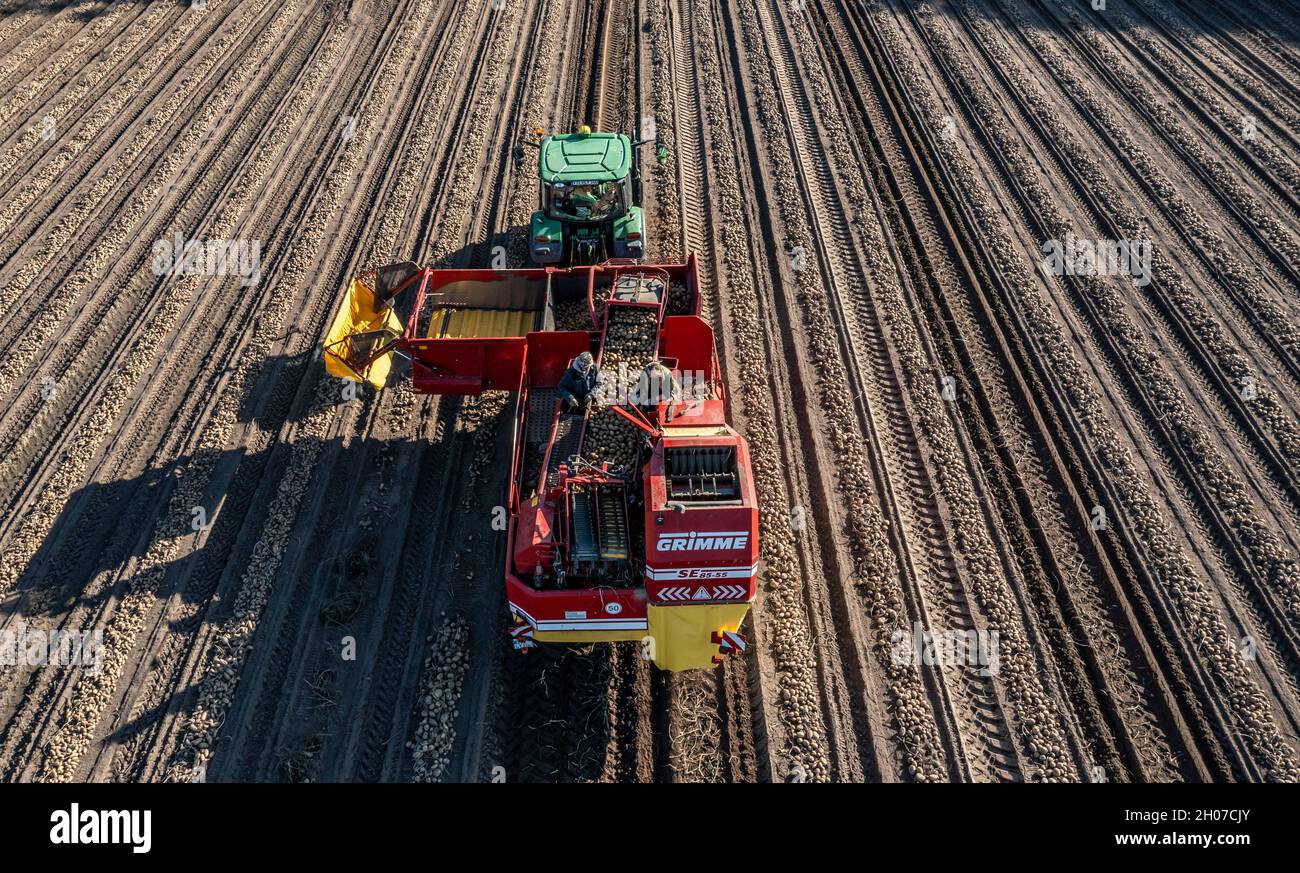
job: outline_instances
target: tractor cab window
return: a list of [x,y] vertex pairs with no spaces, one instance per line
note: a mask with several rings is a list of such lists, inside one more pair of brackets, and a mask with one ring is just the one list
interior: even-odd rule
[[616,217],[624,211],[624,186],[618,182],[604,182],[589,184],[547,186],[546,191],[546,210],[548,215],[563,219],[581,221],[602,221]]

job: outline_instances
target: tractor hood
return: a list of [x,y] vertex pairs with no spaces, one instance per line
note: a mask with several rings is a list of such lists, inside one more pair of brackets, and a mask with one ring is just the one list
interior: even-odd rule
[[572,134],[545,136],[540,145],[539,178],[547,184],[564,183],[568,184],[588,182],[593,183],[618,181],[627,176],[630,170],[632,151],[630,140],[625,135],[610,133]]

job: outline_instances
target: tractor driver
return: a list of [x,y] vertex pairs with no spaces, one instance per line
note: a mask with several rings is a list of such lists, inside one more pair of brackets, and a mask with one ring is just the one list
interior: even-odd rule
[[584,407],[591,401],[593,391],[601,381],[601,374],[590,351],[584,351],[570,362],[569,366],[558,384],[557,389],[566,411],[575,411]]
[[[589,186],[582,186],[572,189],[569,200],[571,209],[574,215],[590,214],[598,202],[598,198]],[[585,213],[578,211],[586,209]]]
[[617,199],[618,193],[617,186],[606,183],[601,183],[593,186],[580,186],[572,190],[569,200],[570,207],[572,214],[585,216],[594,219],[602,219],[609,214]]

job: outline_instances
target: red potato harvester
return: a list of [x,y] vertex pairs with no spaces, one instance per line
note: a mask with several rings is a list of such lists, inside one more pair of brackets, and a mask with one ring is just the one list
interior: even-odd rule
[[[515,648],[526,651],[539,643],[642,641],[644,654],[665,670],[709,668],[746,644],[738,630],[755,595],[758,560],[758,512],[747,444],[726,422],[726,399],[711,326],[698,315],[700,281],[694,253],[685,264],[655,265],[615,260],[591,267],[502,270],[421,268],[407,261],[368,272],[353,281],[325,341],[327,372],[382,388],[389,380],[394,352],[408,358],[415,392],[469,395],[491,390],[512,391],[514,427],[505,582],[513,623],[509,632]],[[556,387],[572,358],[590,350],[603,368],[596,406],[574,412],[563,408]],[[629,336],[646,342],[643,358],[660,363],[672,376],[651,385],[642,371],[631,372],[614,339]],[[393,308],[398,296],[410,304],[405,326]]]

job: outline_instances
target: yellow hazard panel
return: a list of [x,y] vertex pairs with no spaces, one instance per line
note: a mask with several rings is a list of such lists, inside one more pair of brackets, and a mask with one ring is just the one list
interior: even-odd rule
[[676,671],[714,667],[713,657],[719,655],[719,646],[711,641],[714,632],[737,631],[749,608],[748,602],[735,604],[648,606],[648,633],[652,640],[654,661],[661,669]]
[[384,387],[391,368],[392,356],[391,352],[370,360],[374,353],[403,332],[402,322],[391,308],[376,311],[374,292],[359,278],[353,280],[325,339],[325,363],[327,372],[337,377],[368,382],[378,389]]

